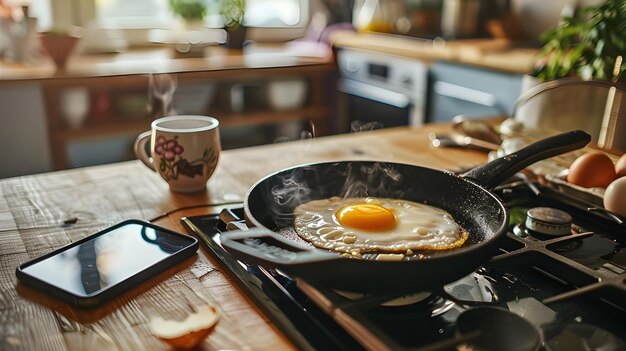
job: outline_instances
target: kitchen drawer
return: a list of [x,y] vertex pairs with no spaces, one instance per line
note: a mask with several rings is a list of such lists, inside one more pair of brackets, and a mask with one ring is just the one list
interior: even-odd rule
[[435,62],[432,66],[430,72],[430,80],[428,94],[429,98],[427,118],[427,122],[437,122],[450,121],[454,117],[461,114],[470,117],[506,115],[510,114],[521,92],[522,75],[495,71],[464,65],[442,62]]

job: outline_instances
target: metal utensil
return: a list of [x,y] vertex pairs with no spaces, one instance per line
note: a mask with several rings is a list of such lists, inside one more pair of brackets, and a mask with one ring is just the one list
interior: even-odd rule
[[499,145],[503,142],[500,136],[490,124],[484,121],[468,119],[464,115],[459,115],[453,118],[453,129],[460,134],[465,135],[480,140]]
[[431,143],[434,147],[452,147],[471,148],[479,150],[488,151],[495,151],[499,149],[499,145],[489,142],[456,133],[443,135],[434,133],[430,133],[429,136]]

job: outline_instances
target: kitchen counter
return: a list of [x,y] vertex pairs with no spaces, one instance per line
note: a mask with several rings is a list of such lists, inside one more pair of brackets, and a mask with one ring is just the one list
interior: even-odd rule
[[182,54],[177,54],[172,48],[156,47],[134,49],[119,53],[91,54],[74,54],[69,57],[66,70],[57,72],[54,65],[50,59],[44,56],[39,64],[28,64],[0,62],[0,84],[24,81],[63,81],[102,77],[164,73],[209,72],[222,76],[232,75],[244,70],[249,73],[251,69],[261,69],[318,65],[332,65],[331,55],[320,46],[294,44],[281,45],[254,45],[247,47],[243,50],[232,50],[217,46],[206,48],[203,57],[186,56]]
[[332,44],[338,48],[344,47],[374,51],[418,59],[428,62],[438,60],[442,60],[466,64],[505,72],[525,74],[531,72],[539,49],[525,46],[524,43],[518,43],[503,39],[470,39],[446,41],[442,40],[430,40],[392,35],[373,33],[336,32],[330,38]]
[[[147,324],[151,317],[182,319],[199,305],[210,303],[219,307],[222,316],[215,329],[204,343],[205,349],[270,350],[294,349],[291,344],[255,307],[234,285],[217,263],[201,248],[196,256],[97,309],[85,311],[76,309],[17,283],[14,270],[19,264],[77,240],[120,221],[131,218],[150,219],[171,212],[155,223],[185,232],[178,219],[184,216],[208,213],[220,204],[242,201],[248,188],[266,174],[294,165],[310,162],[333,160],[364,159],[408,163],[442,169],[466,168],[485,162],[486,154],[476,151],[461,149],[435,149],[430,146],[428,133],[450,131],[450,125],[434,124],[418,128],[406,127],[227,151],[222,153],[217,170],[205,192],[189,195],[172,193],[158,176],[136,161],[0,180],[0,259],[1,265],[0,304],[3,327],[0,332],[0,350],[51,350],[87,349],[94,350],[164,350],[169,348],[151,333]],[[179,208],[204,204],[215,206],[177,211]]]

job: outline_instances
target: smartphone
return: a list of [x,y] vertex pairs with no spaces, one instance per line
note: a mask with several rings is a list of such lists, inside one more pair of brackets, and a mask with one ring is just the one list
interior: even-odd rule
[[94,307],[115,297],[191,256],[197,251],[199,244],[196,238],[178,233],[141,220],[127,220],[104,230],[21,265],[15,270],[19,281],[26,285],[46,292],[77,307]]

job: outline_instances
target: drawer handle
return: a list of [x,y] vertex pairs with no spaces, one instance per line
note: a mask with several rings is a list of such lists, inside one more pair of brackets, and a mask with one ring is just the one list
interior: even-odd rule
[[400,108],[407,108],[410,104],[410,100],[407,95],[371,85],[343,78],[339,83],[339,90],[345,93],[393,106]]
[[494,95],[481,91],[457,85],[445,82],[438,81],[433,84],[433,88],[434,92],[440,95],[481,105],[489,107],[496,107],[496,98]]

